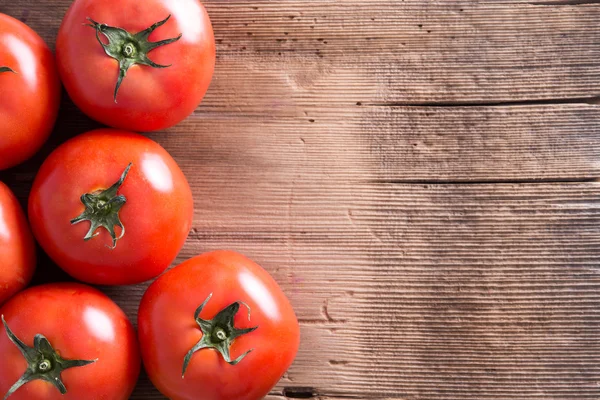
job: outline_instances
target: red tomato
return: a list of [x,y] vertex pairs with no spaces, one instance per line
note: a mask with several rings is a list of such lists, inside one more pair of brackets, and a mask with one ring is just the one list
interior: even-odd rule
[[[108,400],[126,400],[133,391],[141,366],[139,350],[134,329],[124,312],[104,294],[88,286],[72,283],[44,285],[30,288],[16,295],[0,309],[0,313],[6,322],[6,326],[0,326],[0,392],[3,397],[13,388],[9,400]],[[40,374],[18,388],[14,384],[33,370]],[[16,344],[20,340],[30,353],[26,357]],[[61,394],[60,381],[64,385],[65,395]],[[39,337],[34,340],[37,334],[46,338]]]
[[[263,398],[278,381],[291,364],[297,352],[299,344],[299,325],[290,303],[273,278],[262,268],[242,255],[228,251],[218,251],[190,259],[161,276],[149,287],[142,300],[138,315],[139,336],[144,364],[151,380],[163,394],[173,400],[255,400]],[[189,362],[182,377],[186,357]],[[194,314],[199,311],[198,320]]]
[[60,100],[60,84],[53,54],[41,37],[25,24],[5,14],[0,15],[0,169],[4,169],[17,165],[34,155],[46,141],[56,121]]
[[157,276],[171,264],[184,244],[192,224],[193,210],[192,193],[184,175],[174,160],[158,143],[138,134],[102,128],[71,139],[54,151],[43,164],[34,182],[29,199],[29,216],[34,234],[43,248],[56,263],[76,279],[90,283],[112,285],[139,283]]
[[0,182],[0,259],[2,263],[0,270],[0,305],[8,299],[27,286],[31,279],[35,268],[36,261],[34,240],[29,228],[26,218],[20,205],[11,191],[7,186]]
[[92,118],[113,127],[137,131],[149,131],[167,128],[183,120],[195,110],[206,93],[213,75],[215,60],[215,45],[212,27],[206,10],[198,0],[75,0],[65,17],[58,34],[56,49],[59,69],[64,85],[76,105]]

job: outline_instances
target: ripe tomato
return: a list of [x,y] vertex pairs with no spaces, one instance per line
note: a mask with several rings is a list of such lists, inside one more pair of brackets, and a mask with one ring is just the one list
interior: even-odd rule
[[0,259],[2,263],[0,270],[0,305],[21,290],[25,288],[32,278],[36,261],[34,240],[29,228],[26,218],[20,205],[11,191],[7,186],[0,182]]
[[60,100],[60,84],[53,54],[41,37],[25,24],[5,14],[0,15],[0,169],[5,169],[16,165],[33,156],[46,141],[56,121]]
[[288,300],[272,277],[258,265],[241,255],[230,251],[218,251],[190,259],[161,276],[149,287],[142,300],[138,315],[138,329],[144,364],[151,380],[163,394],[173,400],[255,400],[263,398],[278,381],[291,364],[299,347],[299,326],[293,310]]
[[105,295],[93,288],[79,284],[52,284],[34,287],[19,293],[0,309],[4,324],[0,332],[0,393],[4,396],[12,389],[9,400],[81,400],[128,399],[134,388],[140,369],[140,355],[133,327],[122,310]]
[[191,190],[184,175],[172,157],[157,143],[139,134],[107,129],[100,129],[71,139],[54,151],[43,164],[34,182],[29,199],[29,216],[34,234],[43,248],[56,263],[76,279],[95,284],[117,285],[138,283],[153,278],[165,270],[175,258],[184,244],[192,224],[193,202]]
[[75,0],[65,17],[58,34],[56,49],[59,71],[66,89],[76,105],[92,118],[113,127],[137,131],[149,131],[167,128],[183,120],[195,110],[206,93],[213,75],[215,60],[215,45],[213,31],[207,12],[198,0]]

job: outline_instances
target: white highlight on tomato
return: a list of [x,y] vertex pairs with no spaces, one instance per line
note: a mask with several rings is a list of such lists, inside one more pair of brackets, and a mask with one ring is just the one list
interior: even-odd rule
[[203,13],[200,5],[197,0],[180,0],[176,1],[170,0],[165,0],[165,7],[169,9],[177,23],[182,34],[182,41],[191,42],[195,42],[200,39],[200,35],[202,34],[202,21],[200,17]]
[[6,225],[6,218],[4,215],[4,210],[1,206],[0,209],[0,237],[6,240],[10,240],[10,232],[8,229],[8,225]]
[[243,287],[247,293],[253,300],[255,304],[259,305],[264,314],[265,314],[272,319],[276,320],[280,318],[280,312],[276,302],[269,290],[260,280],[250,273],[246,272],[242,272],[239,276],[239,279]]
[[173,178],[170,170],[160,155],[148,153],[143,155],[141,166],[143,174],[155,190],[162,192],[169,192],[173,190]]
[[11,53],[18,57],[18,61],[19,65],[12,68],[19,74],[23,75],[28,85],[33,89],[37,86],[37,71],[36,69],[37,63],[35,55],[28,45],[18,37],[12,34],[7,34],[2,40],[10,50]]
[[108,342],[112,342],[115,338],[115,329],[112,322],[107,315],[100,311],[92,307],[88,307],[84,312],[83,317],[88,329],[94,336],[100,340]]
[[10,234],[6,221],[4,214],[4,210],[1,206],[0,209],[0,237],[6,240],[9,240],[11,235]]

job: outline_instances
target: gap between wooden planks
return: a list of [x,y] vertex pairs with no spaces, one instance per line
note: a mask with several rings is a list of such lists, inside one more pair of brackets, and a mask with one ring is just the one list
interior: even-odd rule
[[[599,398],[598,275],[599,248],[598,221],[598,124],[600,7],[596,4],[545,5],[535,1],[220,1],[206,2],[216,29],[219,57],[214,84],[195,116],[167,133],[151,134],[175,156],[190,180],[196,199],[195,229],[177,262],[207,250],[226,247],[244,252],[269,269],[290,296],[302,323],[303,345],[297,361],[275,392],[292,396],[312,394],[321,398],[499,399],[512,398]],[[36,169],[50,149],[67,138],[95,126],[67,103],[50,145],[31,162],[3,176],[23,201]],[[51,43],[70,0],[0,2],[0,11],[25,19]],[[135,321],[135,309],[145,286],[107,289]],[[143,377],[132,399],[162,398]]]

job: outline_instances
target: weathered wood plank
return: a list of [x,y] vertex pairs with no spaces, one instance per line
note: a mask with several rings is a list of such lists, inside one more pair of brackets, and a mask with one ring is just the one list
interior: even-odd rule
[[[208,95],[206,107],[252,109],[265,114],[291,101],[303,107],[342,104],[396,102],[407,104],[461,102],[491,102],[595,97],[600,93],[600,24],[600,4],[558,7],[550,7],[528,2],[469,1],[343,1],[327,0],[251,1],[212,0],[205,2],[215,26],[219,58],[215,82]],[[1,0],[0,11],[25,20],[52,43],[60,22],[71,0],[54,0],[50,3],[30,0],[16,2]]]
[[393,102],[407,104],[458,102],[488,102],[593,97],[598,95],[598,45],[600,4],[575,7],[547,7],[520,2],[472,1],[375,1],[311,1],[252,2],[222,1],[208,4],[214,20],[221,50],[217,76],[227,77],[224,88],[217,79],[212,93],[214,101],[243,108],[257,106],[262,109],[272,103],[263,103],[255,91],[239,91],[249,74],[260,80],[260,93],[293,93],[293,100],[302,106],[340,104]]
[[[299,178],[294,181],[271,181],[258,176],[221,176],[209,165],[193,167],[196,174],[190,174],[197,202],[194,229],[180,259],[216,248],[234,248],[254,258],[272,273],[292,300],[301,322],[303,344],[296,362],[280,385],[313,387],[319,395],[370,397],[466,399],[547,398],[576,399],[600,397],[598,360],[600,356],[600,275],[597,268],[600,262],[600,184],[480,185],[395,185],[310,182]],[[107,290],[133,316],[143,287]],[[135,399],[161,398],[146,391]]]
[[281,179],[293,179],[298,176],[337,180],[382,181],[400,181],[405,182],[563,180],[588,179],[600,176],[600,127],[596,122],[600,117],[600,107],[587,105],[563,105],[557,106],[406,108],[375,107],[325,108],[308,112],[290,107],[288,116],[260,116],[241,114],[207,113],[190,118],[167,134],[156,134],[151,136],[169,145],[169,150],[181,156],[183,164],[194,163],[200,153],[203,163],[228,168],[231,173],[239,174],[251,168],[252,173],[276,176]]
[[[290,109],[287,116],[262,116],[241,114],[207,113],[196,114],[167,133],[155,133],[148,135],[164,145],[181,164],[193,166],[200,163],[230,174],[252,174],[281,179],[295,179],[298,175],[306,178],[369,182],[508,182],[584,180],[600,177],[600,126],[596,123],[600,118],[600,107],[572,104],[567,105],[480,107],[379,107],[327,108],[306,113],[300,109]],[[19,189],[20,194],[24,196],[37,168],[51,149],[76,132],[82,132],[97,126],[74,112],[73,106],[66,103],[55,134],[50,143],[32,162],[0,176]]]

